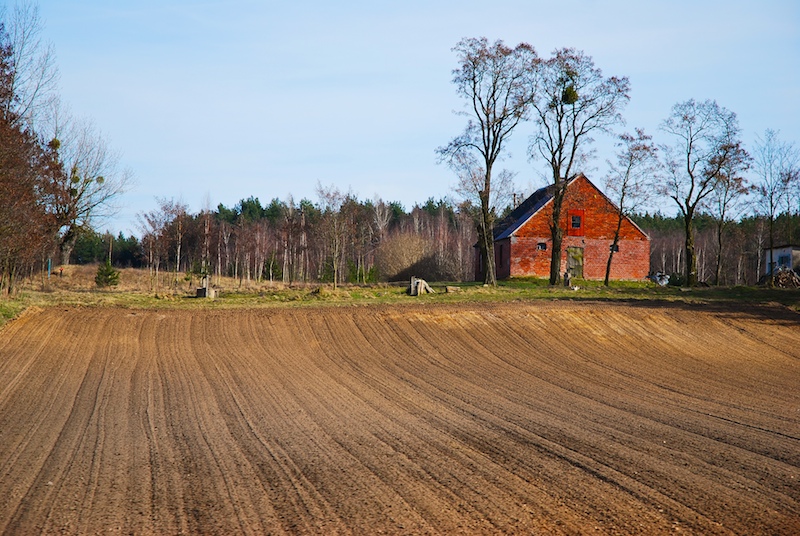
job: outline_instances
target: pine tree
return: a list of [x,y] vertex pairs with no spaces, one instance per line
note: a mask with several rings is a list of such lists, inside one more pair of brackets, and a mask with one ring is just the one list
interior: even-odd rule
[[98,268],[95,280],[97,286],[101,288],[118,285],[119,281],[120,272],[112,267],[110,259],[107,259],[104,264],[101,264]]

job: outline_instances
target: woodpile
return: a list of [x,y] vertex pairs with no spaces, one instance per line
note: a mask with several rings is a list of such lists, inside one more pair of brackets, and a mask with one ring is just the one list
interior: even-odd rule
[[[800,275],[789,269],[781,269],[776,271],[772,277],[772,286],[779,288],[795,289],[800,288]],[[759,284],[769,284],[770,280],[770,276],[763,276],[759,282]]]
[[781,270],[774,274],[774,286],[780,288],[800,288],[800,276],[792,270]]

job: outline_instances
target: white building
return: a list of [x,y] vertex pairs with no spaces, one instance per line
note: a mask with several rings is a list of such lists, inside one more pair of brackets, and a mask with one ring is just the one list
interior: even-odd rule
[[762,267],[763,274],[769,274],[771,270],[777,270],[783,268],[789,268],[800,274],[800,246],[794,245],[784,245],[765,250]]

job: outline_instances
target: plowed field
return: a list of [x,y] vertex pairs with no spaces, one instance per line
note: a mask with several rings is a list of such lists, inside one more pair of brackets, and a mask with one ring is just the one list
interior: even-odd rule
[[800,315],[776,308],[720,309],[709,306],[530,302],[486,305],[174,311],[85,308],[40,310],[24,315],[0,332],[0,533],[249,534],[561,534],[800,534]]

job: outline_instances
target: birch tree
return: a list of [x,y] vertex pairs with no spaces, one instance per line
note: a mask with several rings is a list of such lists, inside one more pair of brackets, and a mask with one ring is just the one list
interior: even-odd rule
[[334,289],[336,289],[339,281],[345,240],[345,233],[346,223],[340,209],[348,197],[333,186],[323,187],[319,182],[316,188],[320,203],[322,233],[327,250],[326,261],[330,262]]

